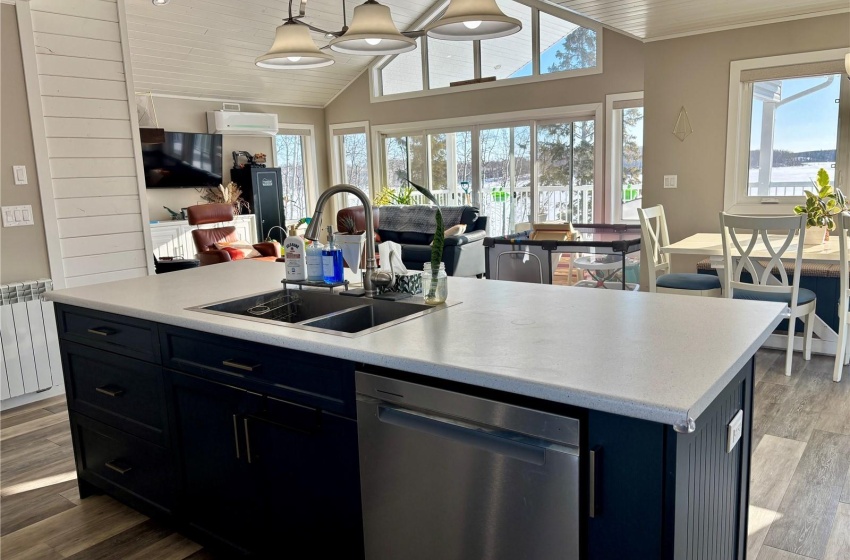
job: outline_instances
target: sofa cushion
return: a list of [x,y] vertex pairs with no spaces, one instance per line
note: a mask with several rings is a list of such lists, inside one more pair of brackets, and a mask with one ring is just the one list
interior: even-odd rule
[[[426,245],[402,245],[402,259],[406,264],[413,263],[423,263],[430,262],[431,258],[431,247]],[[418,270],[422,270],[420,266]]]
[[380,229],[379,228],[378,233],[382,241],[392,241],[401,244],[428,245],[433,241],[434,233],[402,232]]

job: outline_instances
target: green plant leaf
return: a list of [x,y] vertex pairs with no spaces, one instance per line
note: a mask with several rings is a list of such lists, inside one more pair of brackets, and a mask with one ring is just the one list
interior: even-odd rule
[[802,214],[806,213],[806,209],[803,205],[799,205],[794,207],[794,212],[799,215]]
[[829,175],[825,169],[821,168],[817,173],[817,182],[820,187],[824,187],[829,185]]
[[817,198],[817,194],[811,191],[806,190],[804,192],[807,198],[807,201],[812,199]]
[[445,239],[445,231],[442,214],[438,201],[430,191],[405,178],[406,181],[421,194],[435,205],[436,209],[435,219],[436,223],[435,235],[432,243],[431,256],[432,279],[428,297],[433,298],[436,292],[438,274],[443,252]]

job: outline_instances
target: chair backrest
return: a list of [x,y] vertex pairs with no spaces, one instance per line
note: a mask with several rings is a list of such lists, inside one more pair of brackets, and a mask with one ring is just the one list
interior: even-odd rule
[[645,209],[639,208],[637,209],[641,227],[642,246],[647,258],[647,266],[650,292],[656,292],[656,281],[658,276],[671,273],[670,256],[659,249],[669,244],[669,240],[665,214],[662,204]]
[[[188,221],[190,225],[199,226],[203,224],[230,222],[234,219],[232,206],[223,203],[193,205],[188,208]],[[210,249],[214,249],[214,244],[218,242],[230,242],[237,241],[234,226],[224,226],[222,227],[201,229],[197,227],[191,232],[196,251],[200,253]]]
[[837,233],[839,237],[840,263],[839,267],[840,275],[840,297],[850,297],[850,263],[848,263],[850,245],[850,241],[847,237],[850,233],[850,213],[844,212],[835,217],[835,221],[837,226]]
[[[761,217],[731,215],[723,212],[720,215],[726,283],[725,295],[729,298],[733,297],[735,289],[771,293],[790,293],[791,309],[796,307],[802,263],[805,233],[805,216]],[[789,281],[787,272],[781,259],[796,241],[793,280]],[[752,283],[742,282],[741,277],[745,270],[751,275]],[[755,252],[766,252],[767,256],[754,256]],[[774,270],[779,274],[778,279],[774,274]]]

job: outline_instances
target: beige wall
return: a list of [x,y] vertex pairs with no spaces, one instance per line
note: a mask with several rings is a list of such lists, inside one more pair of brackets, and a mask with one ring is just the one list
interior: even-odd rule
[[[4,3],[0,7],[0,101],[0,121],[2,125],[0,136],[0,196],[3,206],[16,205],[32,205],[35,225],[0,229],[0,284],[42,278],[50,276],[44,227],[27,101],[15,7]],[[22,186],[14,184],[12,165],[26,165],[29,184]]]
[[643,46],[640,42],[606,29],[603,34],[603,73],[589,76],[497,87],[475,91],[457,92],[403,100],[371,103],[369,93],[369,76],[366,72],[356,80],[325,109],[325,118],[328,124],[368,120],[373,125],[398,123],[525,110],[600,102],[604,103],[606,94],[643,90]]
[[[844,14],[693,36],[645,44],[645,88],[644,171],[643,206],[664,204],[672,241],[698,232],[719,230],[719,212],[723,210],[728,94],[730,61],[850,46],[850,15]],[[671,134],[681,106],[686,107],[694,132],[683,143]],[[677,257],[673,263],[677,270],[693,270],[695,259]],[[663,175],[678,175],[678,189],[663,189]]]
[[[206,111],[221,110],[221,103],[217,102],[155,97],[154,102],[159,125],[168,131],[191,132],[208,132]],[[302,124],[310,124],[314,126],[316,134],[315,140],[318,182],[320,191],[328,186],[327,144],[324,114],[323,109],[316,109],[266,105],[256,105],[243,103],[240,108],[244,112],[277,113],[279,123]],[[179,212],[181,208],[202,202],[199,194],[193,187],[182,189],[148,189],[146,192],[151,220],[169,220],[170,216],[163,206],[167,206],[172,209]],[[229,181],[232,164],[231,152],[243,150],[253,153],[262,152],[269,156],[269,166],[272,161],[273,140],[269,137],[257,137],[224,135],[223,140],[223,178],[225,182]]]

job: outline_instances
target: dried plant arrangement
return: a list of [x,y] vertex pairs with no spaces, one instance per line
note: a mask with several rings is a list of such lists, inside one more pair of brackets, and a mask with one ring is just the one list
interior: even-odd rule
[[231,181],[226,187],[220,184],[217,188],[207,188],[195,189],[200,195],[201,199],[208,203],[223,203],[231,205],[234,209],[234,214],[250,213],[250,206],[248,202],[242,198],[242,190],[236,183]]

